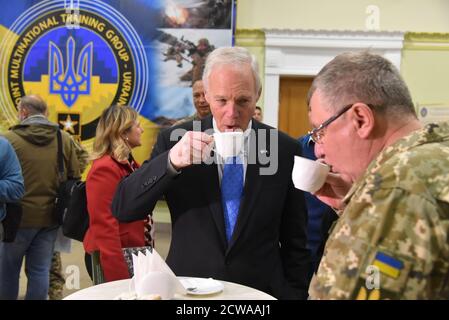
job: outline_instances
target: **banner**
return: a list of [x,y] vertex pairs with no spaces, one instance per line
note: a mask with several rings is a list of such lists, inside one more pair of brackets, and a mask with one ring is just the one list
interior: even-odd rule
[[17,122],[17,104],[22,96],[28,94],[38,94],[49,104],[50,120],[59,124],[61,128],[75,136],[87,149],[91,149],[97,123],[103,109],[113,104],[130,105],[139,113],[141,124],[144,130],[143,146],[134,152],[139,162],[149,157],[157,133],[161,127],[169,126],[178,119],[194,113],[191,88],[192,82],[201,77],[205,59],[214,48],[232,45],[232,39],[234,2],[229,0],[16,0],[0,0],[2,13],[0,19],[0,133]]

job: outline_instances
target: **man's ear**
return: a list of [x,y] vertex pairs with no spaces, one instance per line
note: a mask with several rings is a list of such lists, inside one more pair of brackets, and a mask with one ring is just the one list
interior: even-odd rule
[[375,118],[374,111],[370,107],[363,103],[357,103],[353,105],[351,112],[352,116],[352,121],[356,129],[356,131],[360,138],[365,139],[369,137],[372,133],[374,129],[375,123]]
[[257,98],[256,101],[257,102],[260,98],[262,91],[262,87],[261,87],[258,92]]
[[20,121],[22,121],[28,117],[28,113],[26,108],[22,107],[19,107],[18,110],[18,116]]

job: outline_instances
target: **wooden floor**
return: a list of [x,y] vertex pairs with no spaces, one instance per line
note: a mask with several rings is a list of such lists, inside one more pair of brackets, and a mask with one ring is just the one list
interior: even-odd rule
[[[84,259],[84,254],[83,243],[73,240],[72,243],[72,253],[62,253],[61,255],[63,267],[63,272],[66,279],[66,285],[63,293],[64,297],[81,289],[91,286],[93,285],[85,268]],[[167,255],[170,244],[171,236],[171,232],[170,225],[165,223],[156,224],[155,246],[158,253],[165,259]],[[20,283],[19,299],[23,299],[26,291],[26,277],[24,272],[24,268],[22,268]],[[79,288],[75,287],[79,284]]]

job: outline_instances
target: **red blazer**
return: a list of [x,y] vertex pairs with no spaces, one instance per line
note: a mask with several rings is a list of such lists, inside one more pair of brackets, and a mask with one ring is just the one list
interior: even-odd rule
[[[122,163],[109,156],[108,154],[98,159],[94,160],[86,180],[86,189],[88,210],[90,219],[88,230],[83,241],[85,251],[89,253],[100,250],[100,261],[106,281],[111,281],[130,278],[121,248],[130,247],[137,247],[145,245],[144,234],[144,219],[129,223],[119,223],[117,219],[112,215],[110,207],[118,184],[122,178],[130,174],[133,170],[130,164],[126,161]],[[135,167],[139,167],[137,163]]]

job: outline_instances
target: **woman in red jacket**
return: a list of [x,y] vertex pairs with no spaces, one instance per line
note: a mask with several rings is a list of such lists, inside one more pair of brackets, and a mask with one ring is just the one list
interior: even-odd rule
[[137,112],[129,106],[111,106],[103,111],[97,127],[92,156],[93,162],[86,181],[86,189],[88,210],[90,219],[89,227],[83,242],[86,253],[86,267],[92,279],[91,254],[99,250],[100,263],[105,281],[110,281],[129,278],[130,274],[122,252],[122,248],[131,247],[141,247],[147,245],[144,234],[145,220],[136,221],[131,223],[121,223],[112,215],[110,207],[117,185],[122,178],[132,173],[139,166],[134,160],[131,154],[132,149],[141,145],[141,137],[143,130],[137,120]]

